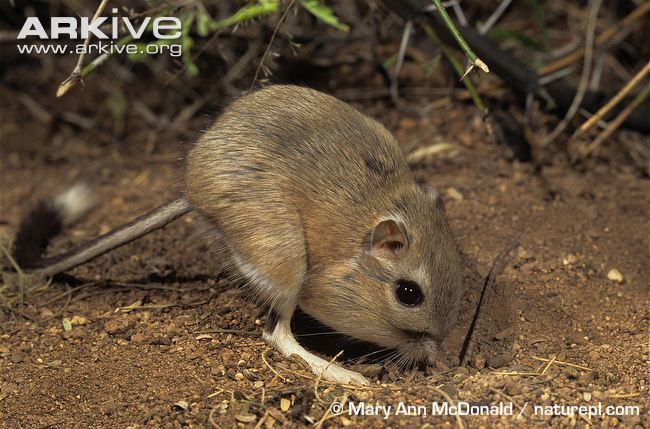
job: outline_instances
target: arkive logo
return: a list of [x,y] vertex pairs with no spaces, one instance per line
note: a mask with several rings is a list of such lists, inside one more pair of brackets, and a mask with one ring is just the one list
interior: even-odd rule
[[[34,35],[42,40],[59,40],[63,35],[71,39],[86,39],[91,35],[99,39],[118,39],[120,26],[123,25],[132,38],[136,40],[140,39],[147,29],[150,28],[155,38],[162,39],[175,39],[181,36],[181,22],[179,18],[173,17],[144,17],[140,23],[133,23],[129,17],[122,17],[114,16],[110,17],[101,17],[95,19],[84,17],[50,17],[49,34],[38,17],[28,17],[22,27],[17,37],[18,41]],[[99,29],[108,23],[108,29]],[[117,9],[113,7],[112,12],[117,13]]]

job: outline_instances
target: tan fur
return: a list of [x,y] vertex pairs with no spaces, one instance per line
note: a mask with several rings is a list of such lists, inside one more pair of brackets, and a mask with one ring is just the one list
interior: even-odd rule
[[[460,256],[439,197],[433,189],[417,187],[397,142],[383,126],[339,100],[313,90],[291,86],[271,86],[240,98],[227,108],[187,155],[185,195],[73,250],[58,256],[33,261],[31,272],[46,275],[66,271],[161,227],[192,210],[198,214],[199,230],[211,240],[220,267],[234,267],[235,276],[244,278],[251,294],[270,309],[264,332],[265,340],[287,356],[297,355],[305,360],[315,374],[332,381],[363,384],[368,382],[360,374],[344,369],[307,351],[295,340],[290,327],[291,316],[298,306],[322,323],[349,336],[399,350],[401,363],[433,359],[440,343],[455,322],[461,291]],[[416,306],[400,301],[396,291],[399,284],[424,292]],[[56,204],[64,220],[79,211],[65,212],[78,193],[72,192]],[[18,234],[24,239],[19,249],[29,248],[31,234]],[[38,212],[23,224],[28,232]]]
[[[271,86],[237,99],[201,138],[187,156],[186,196],[192,207],[203,216],[230,254],[233,262],[250,283],[256,295],[283,319],[290,318],[296,306],[332,328],[356,338],[400,349],[408,359],[430,358],[437,344],[451,328],[457,311],[461,288],[459,255],[442,207],[434,191],[423,191],[416,185],[398,144],[383,126],[339,100],[313,90],[291,86]],[[401,305],[395,298],[395,283],[399,278],[420,282],[425,298],[421,305],[411,308]],[[382,234],[394,241],[407,240],[407,245],[394,254],[372,252],[370,240],[375,226],[386,220],[397,226],[382,226]],[[427,341],[415,339],[404,331],[419,331],[427,334]]]

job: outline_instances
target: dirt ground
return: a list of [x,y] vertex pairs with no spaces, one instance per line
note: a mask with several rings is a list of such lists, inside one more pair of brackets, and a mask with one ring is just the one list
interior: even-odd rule
[[[24,278],[27,292],[23,306],[0,314],[0,425],[7,428],[138,427],[266,427],[339,426],[524,427],[534,425],[564,427],[650,427],[648,390],[650,386],[648,320],[650,264],[649,235],[650,184],[629,162],[616,156],[575,166],[556,160],[539,173],[531,165],[506,161],[503,149],[489,141],[474,107],[453,101],[421,119],[412,119],[377,101],[356,106],[385,122],[405,146],[450,143],[456,148],[419,161],[413,167],[418,179],[432,183],[443,195],[451,224],[468,257],[465,308],[435,367],[402,372],[381,362],[360,363],[349,357],[343,364],[364,371],[373,383],[368,389],[351,389],[316,380],[300,363],[286,360],[260,340],[263,311],[241,297],[192,228],[191,215],[53,281]],[[191,138],[183,142],[167,136],[154,143],[140,136],[127,144],[99,144],[96,131],[64,126],[54,129],[35,118],[18,98],[18,92],[2,86],[2,157],[0,230],[4,247],[9,245],[23,212],[38,200],[82,179],[95,183],[100,204],[90,215],[54,243],[52,254],[111,229],[174,196],[179,188],[179,159]],[[520,243],[505,259],[504,269],[486,291],[467,365],[458,367],[458,356],[484,281],[494,258],[517,239]],[[442,403],[446,398],[479,406],[512,404],[513,415],[461,417],[431,415],[431,403]],[[354,416],[349,405],[365,404],[394,406],[387,423],[381,416]],[[21,280],[3,256],[2,293],[15,292]],[[548,406],[600,405],[602,414],[567,415]],[[396,413],[399,403],[424,406],[414,416]],[[69,102],[77,112],[90,109],[82,92]],[[332,358],[344,343],[333,343],[324,355]],[[334,403],[344,403],[342,416],[327,411]],[[633,406],[608,410],[608,406]]]

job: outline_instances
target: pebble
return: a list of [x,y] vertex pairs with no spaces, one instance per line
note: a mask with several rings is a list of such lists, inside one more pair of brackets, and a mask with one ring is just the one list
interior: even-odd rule
[[622,274],[616,269],[611,269],[607,274],[607,278],[612,281],[619,283],[623,282],[624,279]]
[[497,340],[502,340],[506,338],[511,337],[514,333],[514,329],[513,327],[509,327],[495,334],[494,338]]
[[26,356],[25,352],[24,352],[20,350],[14,350],[11,354],[10,358],[11,362],[15,364],[20,363],[24,360]]
[[471,359],[471,363],[473,367],[480,370],[481,369],[485,368],[485,359],[481,356],[475,356]]
[[494,356],[488,357],[487,361],[487,365],[492,368],[500,368],[506,365],[513,360],[513,356],[509,353],[501,353]]
[[463,200],[464,198],[464,196],[456,189],[452,187],[451,187],[447,189],[447,193],[449,197],[457,201]]
[[434,364],[435,364],[436,369],[437,369],[442,372],[449,371],[450,368],[449,367],[444,361],[440,359],[436,359]]
[[522,393],[521,385],[513,381],[507,381],[504,387],[505,394],[506,393],[511,396],[516,396]]
[[575,379],[577,378],[579,374],[576,368],[570,367],[566,366],[568,367],[564,367],[562,371],[565,376],[570,379]]
[[602,391],[594,390],[595,391],[591,392],[594,399],[601,400],[605,398],[605,396],[603,392]]
[[448,394],[452,399],[457,397],[458,393],[458,391],[452,383],[445,383],[441,388],[441,390]]
[[256,415],[249,414],[245,414],[247,415],[235,415],[235,418],[238,422],[243,423],[252,423],[256,421],[257,419]]

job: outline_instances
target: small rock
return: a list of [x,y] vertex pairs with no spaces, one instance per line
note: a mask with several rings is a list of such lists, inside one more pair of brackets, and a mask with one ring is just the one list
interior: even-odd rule
[[585,385],[585,386],[594,381],[594,373],[590,371],[586,372],[579,376],[578,380],[580,384]]
[[149,343],[153,345],[164,345],[166,346],[171,345],[171,340],[170,338],[166,336],[158,335],[151,339]]
[[281,398],[280,403],[280,407],[283,412],[285,412],[289,410],[291,405],[291,401],[289,399],[285,398]]
[[41,319],[49,319],[55,316],[52,310],[48,308],[45,308],[40,311],[40,315]]
[[187,410],[189,406],[188,402],[183,400],[181,400],[174,404],[172,408],[178,410]]
[[138,344],[145,344],[149,342],[149,338],[146,334],[142,333],[136,333],[131,336],[131,342]]
[[563,258],[563,265],[567,266],[568,265],[574,265],[577,260],[577,259],[576,255],[572,254],[570,254]]
[[584,400],[587,401],[591,401],[592,397],[592,396],[591,392],[584,392],[583,395]]
[[475,356],[471,359],[471,363],[473,367],[480,370],[481,369],[485,368],[485,359],[481,356],[477,356],[479,355]]
[[441,388],[444,392],[448,394],[452,399],[457,397],[458,393],[458,391],[452,383],[445,383]]
[[507,381],[504,387],[505,394],[506,393],[511,396],[516,396],[521,394],[522,392],[521,386],[517,383],[513,381]]
[[257,416],[251,414],[247,414],[245,415],[235,415],[235,418],[238,422],[243,423],[253,423],[257,420]]
[[585,345],[586,341],[583,336],[579,335],[573,335],[571,334],[567,336],[565,343],[568,344]]
[[89,320],[84,317],[75,315],[70,319],[70,323],[74,326],[75,325],[85,325],[89,323]]
[[567,366],[565,367],[564,367],[562,371],[565,376],[570,379],[575,379],[577,378],[579,374],[577,370],[577,369]]
[[514,328],[513,327],[509,327],[495,334],[494,338],[497,340],[502,340],[504,339],[512,336],[514,332]]
[[436,369],[437,369],[442,372],[450,371],[449,370],[450,368],[449,367],[444,361],[440,359],[436,359],[434,364],[435,364]]
[[464,196],[456,189],[452,187],[451,187],[447,189],[447,195],[451,198],[457,201],[463,200],[464,198]]
[[591,391],[593,399],[600,400],[605,399],[605,394],[601,391],[596,390],[592,392]]
[[612,281],[619,283],[623,282],[624,279],[622,274],[616,269],[611,269],[607,274],[607,278]]
[[508,353],[501,353],[494,356],[488,357],[487,361],[487,365],[492,368],[500,368],[506,365],[513,360],[513,356]]
[[14,350],[11,354],[10,358],[11,362],[15,364],[20,363],[25,359],[26,355],[23,351],[19,350]]
[[600,358],[599,353],[595,350],[593,350],[589,352],[587,356],[590,361],[595,362]]

